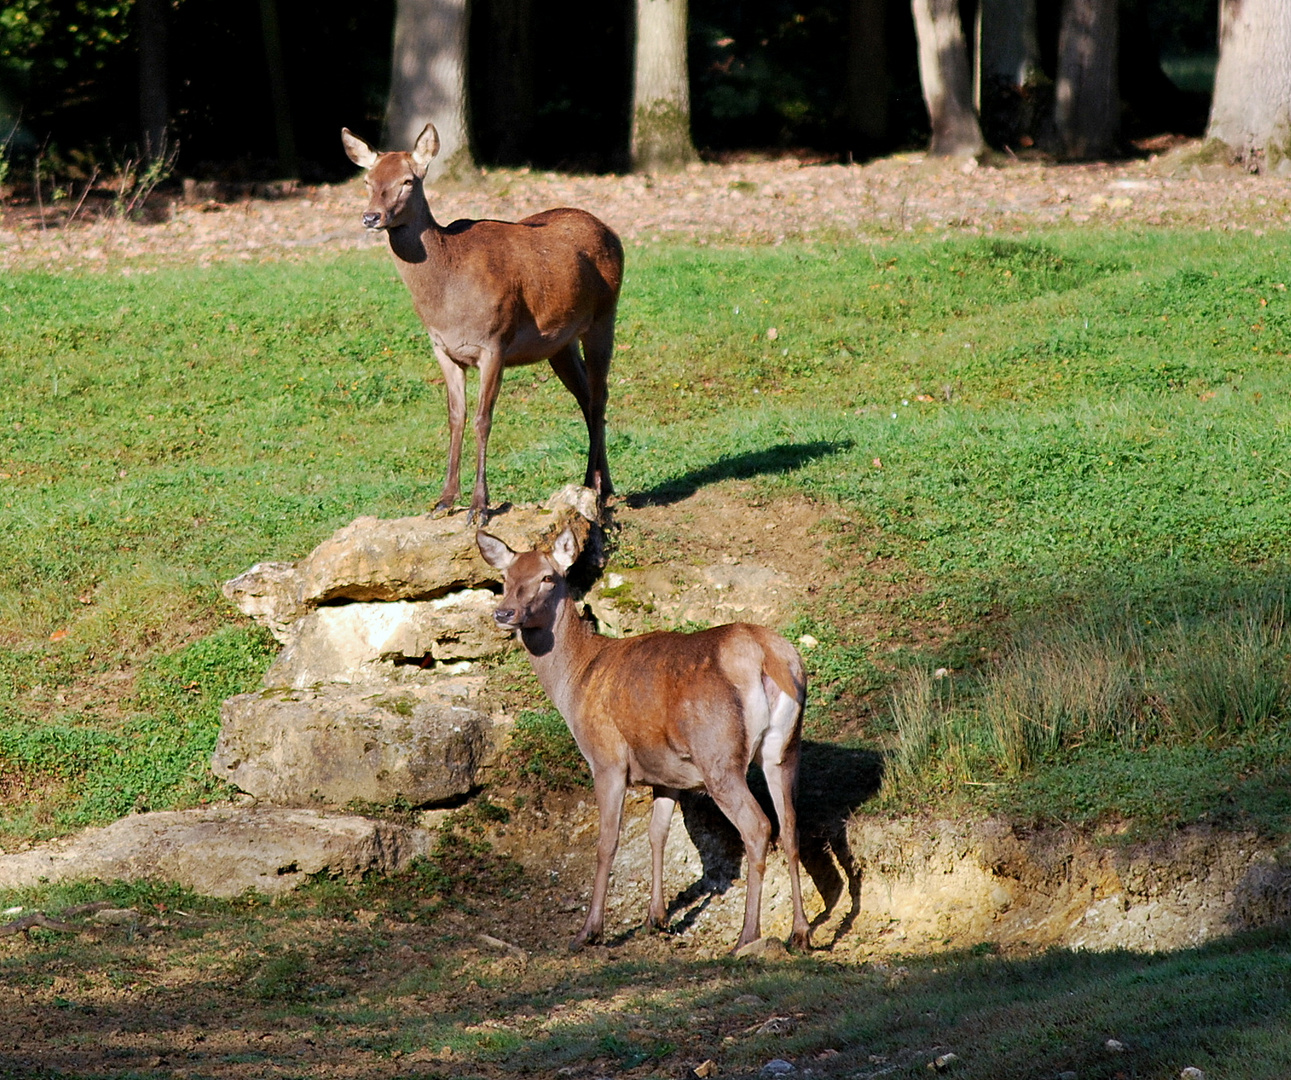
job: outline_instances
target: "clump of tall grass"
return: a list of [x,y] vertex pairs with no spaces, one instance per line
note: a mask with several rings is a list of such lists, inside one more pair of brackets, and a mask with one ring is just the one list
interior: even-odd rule
[[1291,697],[1291,687],[1288,683],[1288,642],[1285,635],[1285,597],[1278,593],[1235,608],[1227,618],[1190,626],[1180,623],[1172,627],[1165,648],[1171,680],[1161,686],[1164,707],[1178,733],[1199,739],[1214,739],[1246,730],[1257,729],[1269,720],[1282,716]]
[[932,776],[951,783],[972,778],[976,756],[971,725],[964,722],[972,714],[957,705],[954,683],[946,669],[928,670],[925,666],[910,670],[889,692],[889,704],[899,740],[887,760],[884,773],[884,785],[910,792],[927,785]]
[[884,783],[901,790],[971,779],[984,770],[999,777],[1017,777],[1083,744],[1133,747],[1204,740],[1219,745],[1259,732],[1284,719],[1291,703],[1291,643],[1285,632],[1285,594],[1272,590],[1236,601],[1220,610],[1155,621],[1133,610],[1099,618],[1069,616],[1019,627],[1000,657],[984,669],[956,676],[954,689],[925,670],[913,670],[892,689],[889,704],[900,742],[888,759]]
[[899,740],[887,763],[884,782],[902,788],[913,785],[926,774],[942,745],[945,728],[945,715],[934,693],[933,674],[923,667],[913,670],[897,683],[888,696],[890,709]]
[[984,743],[1001,768],[1010,775],[1025,772],[1063,748],[1077,742],[1126,738],[1140,725],[1147,697],[1144,653],[1136,626],[1129,624],[1102,626],[1080,621],[1060,621],[1044,627],[1032,627],[1019,634],[997,667],[986,675],[980,691],[980,711],[988,733]]

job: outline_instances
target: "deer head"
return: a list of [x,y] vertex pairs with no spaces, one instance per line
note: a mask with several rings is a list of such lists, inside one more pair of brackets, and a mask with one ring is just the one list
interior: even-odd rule
[[497,537],[482,531],[477,532],[477,545],[486,562],[504,574],[504,593],[494,613],[496,623],[507,629],[520,629],[551,626],[557,606],[569,595],[565,574],[578,556],[577,541],[567,528],[558,537],[550,553],[540,550],[517,553]]
[[365,182],[370,198],[369,204],[362,217],[363,226],[375,230],[395,228],[408,223],[425,204],[423,181],[430,162],[440,150],[440,140],[434,125],[428,123],[419,135],[411,152],[379,152],[347,129],[342,129],[342,141],[348,157],[357,165],[367,170]]

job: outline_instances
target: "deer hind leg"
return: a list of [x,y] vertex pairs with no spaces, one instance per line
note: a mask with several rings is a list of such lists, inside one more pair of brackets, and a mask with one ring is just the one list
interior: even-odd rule
[[597,847],[597,862],[591,900],[584,924],[569,946],[572,952],[585,945],[600,940],[603,931],[605,907],[612,864],[618,846],[626,784],[626,772],[605,770],[594,774],[594,788],[598,809],[599,825]]
[[582,343],[589,390],[589,405],[587,417],[589,436],[589,460],[586,486],[594,488],[603,498],[613,493],[606,448],[605,418],[608,399],[608,380],[614,345],[615,313],[612,309],[592,324],[582,339]]
[[551,357],[549,362],[562,383],[577,400],[588,431],[589,442],[588,465],[584,481],[584,485],[604,494],[598,472],[598,460],[603,466],[604,456],[603,435],[604,405],[602,400],[599,424],[594,413],[592,388],[589,370],[576,343],[571,343]]
[[460,492],[460,463],[466,411],[465,371],[437,348],[435,352],[445,382],[450,433],[449,453],[444,486],[435,507],[436,511],[450,510],[454,505]]
[[667,913],[663,895],[663,857],[672,817],[680,792],[675,789],[658,786],[653,789],[654,795],[649,831],[652,860],[651,896],[647,919],[648,926],[660,929],[666,927]]
[[771,723],[759,751],[759,759],[779,822],[780,842],[788,864],[794,912],[790,943],[794,948],[805,949],[809,947],[809,924],[805,914],[802,896],[795,802],[801,745],[798,721],[802,707],[797,701],[770,683],[767,696],[771,704]]
[[747,786],[743,769],[736,767],[719,778],[709,778],[708,789],[717,805],[737,829],[745,846],[747,864],[745,917],[742,931],[735,947],[736,951],[760,937],[760,911],[762,887],[771,832],[770,823]]

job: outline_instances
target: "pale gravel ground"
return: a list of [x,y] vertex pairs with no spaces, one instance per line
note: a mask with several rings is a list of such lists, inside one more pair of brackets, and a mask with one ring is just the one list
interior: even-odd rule
[[[862,165],[802,165],[794,161],[696,166],[681,174],[657,176],[580,176],[513,170],[489,171],[477,187],[429,192],[433,210],[441,223],[464,217],[514,219],[555,206],[579,206],[601,217],[631,245],[663,240],[763,244],[799,239],[880,239],[892,235],[1009,232],[1047,226],[1116,223],[1137,227],[1182,225],[1210,229],[1263,231],[1291,227],[1291,177],[1255,177],[1234,169],[1183,164],[1178,152],[1160,159],[1124,163],[1056,166],[1030,162],[978,167],[929,162],[920,154],[901,155]],[[358,178],[348,183],[307,188],[296,198],[198,206],[175,205],[169,221],[148,225],[103,221],[42,230],[11,209],[0,226],[0,269],[109,268],[129,273],[163,261],[268,260],[384,244],[381,236],[364,232],[358,221],[365,199]]]

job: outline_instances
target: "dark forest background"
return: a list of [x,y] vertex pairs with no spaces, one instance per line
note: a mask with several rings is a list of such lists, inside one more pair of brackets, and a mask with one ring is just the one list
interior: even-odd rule
[[[353,172],[338,146],[341,125],[379,141],[389,79],[394,0],[368,0],[363,5],[297,0],[176,0],[164,3],[170,142],[183,175],[235,179],[269,178],[280,172],[263,17],[268,5],[277,15],[281,68],[301,177],[312,182],[342,178]],[[846,112],[849,0],[690,0],[689,48],[693,139],[704,156],[793,151],[846,161],[926,144],[929,126],[919,87],[914,30],[908,0],[888,0],[885,29],[889,86],[887,134],[863,144],[850,132]],[[626,169],[631,88],[632,4],[613,0],[530,0],[533,69],[516,73],[491,37],[491,7],[512,0],[472,0],[469,58],[470,120],[476,159],[482,164],[528,164],[549,170],[610,171]],[[141,152],[138,3],[83,0],[10,0],[0,11],[0,141],[14,161],[41,155],[74,172],[78,160],[110,161]],[[1163,132],[1198,135],[1204,128],[1216,53],[1217,0],[1125,0],[1120,6],[1121,131],[1125,142]],[[500,77],[520,77],[532,95],[531,119],[520,132],[493,91]],[[1056,58],[1058,3],[1041,1],[1039,11],[1042,59],[1051,78]],[[961,3],[966,27],[973,26],[974,0]]]

